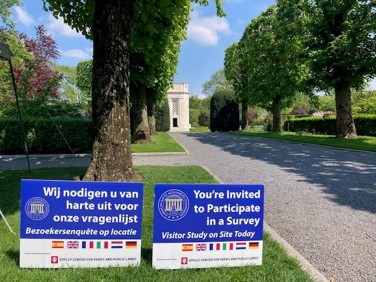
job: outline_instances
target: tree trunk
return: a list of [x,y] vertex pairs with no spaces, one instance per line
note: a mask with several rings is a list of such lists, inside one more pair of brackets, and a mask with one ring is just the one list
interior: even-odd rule
[[149,127],[147,109],[146,96],[145,89],[137,87],[132,87],[131,102],[132,100],[132,143],[142,144],[146,144],[151,143],[151,140]]
[[149,104],[148,107],[148,117],[149,127],[150,135],[155,135],[157,134],[156,127],[155,110],[155,105],[153,104]]
[[273,125],[272,131],[275,132],[282,132],[282,128],[281,126],[282,122],[281,107],[281,99],[280,95],[276,95],[273,99],[272,104]]
[[96,0],[93,27],[93,88],[92,92],[93,128],[93,143],[92,160],[83,180],[106,181],[129,181],[136,177],[132,163],[129,106],[129,85],[130,81],[129,70],[129,48],[131,25],[134,12],[135,0]]
[[353,120],[352,114],[351,103],[351,89],[349,85],[345,83],[341,83],[335,87],[336,114],[336,138],[356,138],[357,134],[355,124]]
[[242,109],[241,126],[242,130],[244,130],[249,129],[248,116],[248,103],[246,101],[242,100]]

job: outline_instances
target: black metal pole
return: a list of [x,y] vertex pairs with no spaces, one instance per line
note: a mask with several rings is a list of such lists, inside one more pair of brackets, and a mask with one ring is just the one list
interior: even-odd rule
[[28,150],[25,132],[23,120],[20,108],[18,96],[17,92],[17,88],[12,65],[10,59],[9,62],[11,73],[14,91],[16,99],[16,103],[19,115],[19,121],[20,119],[22,133],[24,144],[24,151],[26,155],[27,159],[29,173],[31,171],[30,167],[30,163]]

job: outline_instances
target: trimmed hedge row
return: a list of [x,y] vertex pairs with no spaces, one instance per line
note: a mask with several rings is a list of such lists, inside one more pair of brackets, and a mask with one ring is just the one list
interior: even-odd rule
[[[285,121],[283,127],[284,131],[307,132],[319,134],[336,135],[336,119],[333,115],[329,117],[321,118],[317,117],[307,118],[303,118],[288,120]],[[356,115],[353,117],[357,132],[358,135],[369,136],[376,136],[376,115],[370,115],[364,114],[362,115]]]
[[235,95],[233,91],[225,90],[219,90],[212,95],[210,102],[210,128],[211,132],[220,131],[218,132],[234,131],[239,130],[239,124],[240,126],[239,117],[239,108]]
[[[28,119],[24,120],[25,130],[29,152],[33,154],[40,153],[72,153],[69,147],[71,147],[74,153],[83,153],[91,151],[92,141],[92,122],[90,119],[78,118],[73,118],[55,117],[53,120],[49,119]],[[0,154],[17,154],[24,153],[24,148],[21,128],[19,120],[14,118],[0,119]]]
[[166,132],[170,130],[170,112],[169,108],[168,101],[165,101],[160,107],[156,107],[155,113],[156,125],[156,130],[162,132]]

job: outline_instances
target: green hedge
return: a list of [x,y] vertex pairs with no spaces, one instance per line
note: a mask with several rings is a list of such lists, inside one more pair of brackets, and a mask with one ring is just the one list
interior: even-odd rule
[[[285,121],[283,127],[284,131],[307,132],[319,134],[336,135],[336,119],[333,115],[329,117],[321,118],[320,117],[300,118]],[[376,115],[363,114],[361,115],[357,115],[353,116],[358,135],[369,136],[376,136]]]
[[200,110],[198,109],[189,109],[189,123],[190,123],[192,127],[196,127],[199,126],[199,120]]
[[229,90],[219,90],[214,93],[211,98],[210,105],[210,128],[211,132],[220,131],[218,132],[234,131],[239,130],[239,124],[240,126],[239,117],[239,108],[234,92]]
[[[30,154],[45,153],[72,153],[68,146],[70,146],[74,153],[85,153],[91,151],[92,141],[92,123],[90,119],[78,118],[55,117],[53,120],[49,119],[28,119],[24,120],[25,131],[27,138],[28,149]],[[24,152],[22,133],[19,120],[14,118],[8,118],[4,119],[0,119],[0,154],[19,154]]]
[[155,113],[156,125],[156,130],[162,132],[166,132],[170,130],[170,112],[169,108],[168,101],[165,101],[160,107],[156,107]]
[[362,115],[355,115],[354,120],[358,135],[371,136],[376,136],[376,115],[364,114],[360,114]]

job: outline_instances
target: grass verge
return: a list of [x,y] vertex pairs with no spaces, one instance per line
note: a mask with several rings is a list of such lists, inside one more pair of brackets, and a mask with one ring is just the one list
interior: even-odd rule
[[144,196],[142,254],[142,260],[140,266],[136,267],[117,268],[115,267],[86,269],[82,268],[62,269],[19,269],[19,221],[20,179],[76,179],[85,172],[86,168],[41,169],[30,172],[24,171],[0,171],[0,207],[18,236],[10,233],[4,223],[0,219],[0,263],[1,267],[0,276],[0,281],[8,282],[12,281],[57,281],[61,282],[90,281],[202,281],[307,281],[314,281],[299,266],[298,262],[287,255],[286,251],[278,244],[272,240],[267,233],[264,237],[263,266],[253,266],[226,268],[166,270],[157,270],[151,267],[152,251],[153,187],[155,183],[215,183],[213,177],[203,168],[194,166],[188,167],[171,167],[144,166],[135,168],[144,178]]
[[178,144],[172,136],[165,132],[158,132],[157,136],[156,134],[151,136],[152,142],[151,144],[133,144],[131,145],[131,149],[132,153],[152,153],[175,152],[185,152],[184,148],[179,144]]
[[315,135],[306,133],[300,134],[293,132],[281,132],[283,133],[268,132],[256,130],[248,130],[244,131],[231,132],[233,134],[274,139],[290,141],[300,143],[306,143],[326,146],[343,148],[360,150],[376,152],[376,137],[364,136],[360,136],[356,139],[338,139],[334,136],[328,135]]
[[198,127],[194,127],[190,128],[190,132],[210,132],[210,129],[208,127],[202,126],[196,126]]

